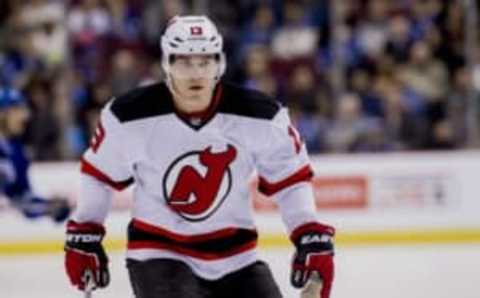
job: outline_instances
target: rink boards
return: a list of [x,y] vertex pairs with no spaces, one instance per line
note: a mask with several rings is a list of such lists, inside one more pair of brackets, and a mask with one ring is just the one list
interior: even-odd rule
[[[336,242],[340,246],[411,244],[480,243],[480,201],[477,194],[478,184],[476,176],[480,169],[480,152],[464,152],[450,153],[422,153],[366,155],[337,155],[313,157],[312,162],[316,175],[313,182],[320,219],[336,226],[338,231]],[[0,202],[0,254],[48,253],[62,251],[63,227],[54,225],[47,220],[27,221]],[[79,188],[78,163],[43,163],[33,165],[31,173],[33,188],[42,195],[66,195],[75,203]],[[273,198],[262,197],[258,193],[252,192],[260,234],[260,247],[287,247],[289,243],[284,233],[284,228],[275,207]],[[106,243],[109,250],[122,250],[125,246],[125,230],[129,219],[128,210],[131,200],[129,191],[116,194],[114,208],[107,222],[108,236]],[[256,187],[252,179],[252,190]]]

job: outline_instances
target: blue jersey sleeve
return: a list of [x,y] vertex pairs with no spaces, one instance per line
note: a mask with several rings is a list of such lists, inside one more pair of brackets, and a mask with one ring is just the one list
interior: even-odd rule
[[8,151],[8,147],[7,147],[5,142],[0,139],[0,192],[5,193],[6,186],[14,182],[15,178],[16,178],[14,166],[12,162],[9,157]]
[[5,184],[4,191],[6,196],[13,200],[17,200],[24,196],[25,194],[30,193],[30,184],[28,176],[29,161],[26,156],[24,152],[22,143],[18,139],[13,139],[8,142],[7,154],[5,154],[5,160],[9,160],[14,172],[14,179],[9,182]]
[[0,190],[10,202],[12,206],[22,212],[25,217],[30,218],[36,218],[46,216],[50,217],[56,222],[62,222],[69,216],[71,209],[68,202],[65,198],[61,198],[55,197],[48,200],[37,195],[31,191],[30,183],[28,173],[30,162],[24,152],[22,142],[18,139],[9,139],[11,140],[0,139]]

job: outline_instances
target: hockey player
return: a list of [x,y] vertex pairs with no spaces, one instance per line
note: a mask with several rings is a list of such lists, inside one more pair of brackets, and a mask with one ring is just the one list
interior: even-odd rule
[[96,134],[82,161],[82,192],[77,211],[67,225],[66,256],[66,270],[72,284],[80,289],[85,289],[85,271],[93,272],[96,287],[106,287],[109,282],[108,259],[101,244],[106,231],[103,224],[111,203],[111,188],[121,190],[135,182],[132,218],[128,228],[127,266],[133,291],[137,298],[202,298],[211,297],[248,298],[252,297],[277,298],[282,296],[267,265],[258,259],[256,250],[257,236],[249,199],[248,182],[255,169],[260,177],[259,191],[274,196],[296,251],[293,258],[291,281],[296,288],[303,288],[313,271],[318,273],[324,285],[316,297],[328,298],[333,278],[333,228],[317,221],[311,184],[312,173],[305,147],[290,122],[286,110],[273,100],[263,94],[220,81],[226,66],[221,36],[212,22],[205,16],[177,16],[170,21],[161,39],[162,66],[166,76],[165,82],[136,89],[109,102],[102,111]]
[[5,86],[0,86],[0,188],[3,196],[7,198],[13,207],[17,209],[21,212],[28,218],[35,218],[47,216],[52,218],[56,222],[61,222],[65,220],[70,213],[70,208],[67,200],[60,198],[53,198],[47,199],[34,194],[31,190],[28,175],[29,161],[24,152],[21,137],[24,131],[26,122],[29,116],[29,112],[22,94],[17,90],[13,88]]

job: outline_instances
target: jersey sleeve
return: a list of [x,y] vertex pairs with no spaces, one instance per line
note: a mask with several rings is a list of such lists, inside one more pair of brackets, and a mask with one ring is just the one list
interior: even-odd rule
[[267,195],[273,195],[287,188],[302,182],[309,182],[313,175],[306,149],[297,131],[290,122],[287,110],[283,107],[272,120],[268,123],[266,128],[262,129],[261,135],[258,139],[260,143],[255,157],[259,179],[259,191]]
[[105,184],[91,176],[82,174],[80,179],[81,183],[81,189],[79,199],[74,213],[71,217],[77,222],[95,222],[103,225],[111,206],[112,202],[112,190]]
[[14,167],[12,163],[9,159],[2,155],[1,151],[0,154],[0,188],[2,192],[5,192],[5,186],[14,182],[16,177],[16,175]]
[[305,146],[302,141],[298,133],[291,123],[286,109],[281,109],[270,123],[268,128],[262,133],[262,144],[256,157],[257,163],[257,169],[259,177],[259,191],[269,196],[274,196],[274,199],[279,208],[283,221],[289,233],[299,226],[305,223],[317,221],[317,217],[312,186],[310,182],[313,176],[313,173]]
[[119,121],[111,111],[110,107],[112,103],[112,101],[102,110],[95,133],[91,141],[90,147],[83,156],[81,162],[81,173],[89,175],[117,190],[121,190],[125,188],[133,182],[133,180],[127,157],[123,151],[125,138],[121,123]]

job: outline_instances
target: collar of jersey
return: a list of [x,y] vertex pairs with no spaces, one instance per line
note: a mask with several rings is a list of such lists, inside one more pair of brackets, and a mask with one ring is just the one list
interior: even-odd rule
[[[186,113],[179,110],[173,104],[175,113],[184,123],[193,129],[198,130],[207,124],[213,118],[216,113],[217,109],[222,97],[222,88],[221,84],[217,84],[214,91],[210,105],[204,110],[199,112],[190,113]],[[191,122],[192,118],[196,118],[200,119],[199,124],[196,125]]]

